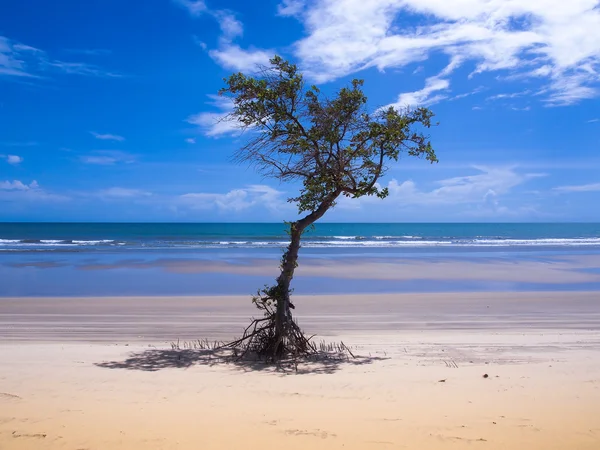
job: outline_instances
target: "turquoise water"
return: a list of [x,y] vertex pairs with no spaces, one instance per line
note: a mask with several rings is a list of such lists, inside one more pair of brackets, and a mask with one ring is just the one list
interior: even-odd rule
[[[277,265],[288,239],[284,224],[195,224],[1,223],[0,228],[0,296],[175,295],[247,294],[272,281],[277,274]],[[597,261],[600,254],[600,224],[345,224],[321,223],[304,235],[300,255],[300,266],[310,258],[333,260],[342,259],[349,263],[385,260],[402,264],[445,261],[470,262],[485,265],[506,261],[539,263],[547,269],[558,261],[595,255],[590,261]],[[376,280],[297,275],[294,280],[295,292],[309,294],[327,293],[552,290],[600,290],[597,264],[591,262],[586,266],[575,269],[587,274],[588,281],[564,284],[515,282],[511,280],[480,280],[466,276],[448,280],[431,270],[414,280]],[[260,261],[264,264],[272,264],[273,270],[260,275],[235,275],[235,265],[255,265]],[[199,263],[206,268],[218,264],[221,270],[185,270]]]
[[[170,224],[166,223],[127,224],[112,223],[0,223],[0,251],[91,251],[98,250],[123,252],[141,249],[234,249],[277,248],[285,246],[287,239],[285,224],[280,223],[245,224],[239,223]],[[494,223],[402,224],[322,223],[305,233],[303,240],[305,248],[421,248],[430,247],[459,248],[478,247],[501,248],[546,247],[556,248],[565,247],[600,248],[600,223],[550,223],[520,224]]]

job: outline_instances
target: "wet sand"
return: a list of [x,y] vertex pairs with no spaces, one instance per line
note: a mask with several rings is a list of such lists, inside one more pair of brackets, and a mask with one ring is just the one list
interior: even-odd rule
[[359,358],[344,363],[312,364],[299,367],[299,373],[279,373],[263,367],[215,365],[204,357],[171,352],[169,342],[179,339],[226,339],[236,335],[254,312],[247,297],[99,298],[0,298],[0,449],[259,449],[282,447],[290,449],[460,449],[597,450],[600,446],[600,292],[528,293],[405,294],[296,297],[295,302],[301,327],[330,341],[344,341]]

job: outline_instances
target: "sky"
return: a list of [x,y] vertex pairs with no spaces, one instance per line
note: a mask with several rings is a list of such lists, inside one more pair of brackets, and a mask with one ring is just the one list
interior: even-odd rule
[[238,70],[250,74],[276,54],[298,64],[308,84],[316,84],[331,95],[355,78],[363,79],[371,111],[387,105],[406,107],[428,106],[436,115],[430,137],[439,159],[438,165],[404,157],[393,163],[380,184],[389,188],[389,198],[342,199],[322,220],[337,222],[521,222],[600,221],[600,0],[311,0],[127,0],[2,0],[0,19],[0,221],[270,222],[297,218],[297,209],[286,200],[296,194],[296,187],[260,176],[252,167],[233,163],[232,155],[249,137],[219,120],[231,106],[217,95],[225,77]]

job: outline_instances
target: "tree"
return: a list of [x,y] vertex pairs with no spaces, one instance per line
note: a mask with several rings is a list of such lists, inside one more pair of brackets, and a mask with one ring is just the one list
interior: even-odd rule
[[235,153],[237,161],[253,164],[263,175],[285,182],[300,182],[301,187],[297,196],[288,200],[297,203],[301,218],[288,223],[290,242],[282,257],[280,274],[274,286],[268,286],[258,292],[252,301],[265,313],[264,318],[253,321],[240,340],[233,342],[230,346],[244,345],[244,353],[250,350],[268,358],[279,359],[285,356],[310,353],[317,349],[304,336],[292,319],[291,284],[297,264],[302,234],[336,204],[341,195],[355,199],[368,195],[384,198],[388,195],[387,188],[380,188],[377,182],[385,174],[389,161],[397,161],[401,154],[424,158],[432,163],[438,161],[429,139],[421,130],[430,127],[433,114],[428,108],[399,111],[391,106],[369,114],[366,108],[367,99],[362,90],[363,80],[353,80],[350,86],[340,89],[332,99],[324,96],[316,86],[307,87],[296,66],[276,56],[255,77],[237,73],[225,79],[226,85],[219,93],[232,101],[233,109],[226,119],[236,122],[244,129],[250,130],[250,140]]

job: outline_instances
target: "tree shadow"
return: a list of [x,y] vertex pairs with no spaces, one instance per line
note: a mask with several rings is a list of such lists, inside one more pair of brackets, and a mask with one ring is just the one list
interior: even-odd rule
[[365,357],[357,355],[353,357],[347,354],[322,352],[297,360],[287,359],[276,364],[253,358],[240,358],[230,351],[221,349],[151,349],[130,353],[128,357],[121,361],[106,361],[94,364],[100,368],[134,370],[153,372],[165,369],[185,369],[197,365],[210,366],[225,365],[244,372],[254,371],[269,372],[283,375],[288,374],[333,374],[344,367],[368,365],[378,361],[389,359],[388,357],[372,356]]

